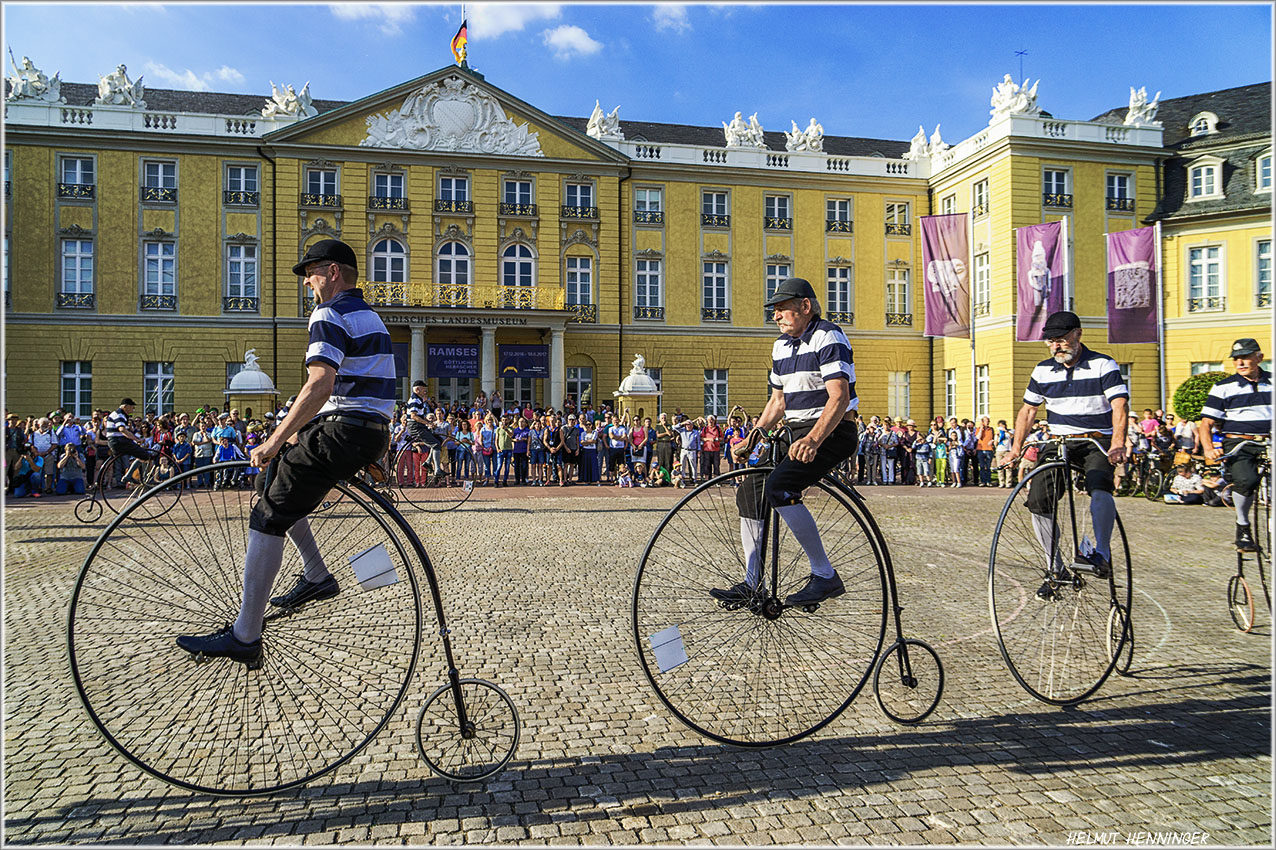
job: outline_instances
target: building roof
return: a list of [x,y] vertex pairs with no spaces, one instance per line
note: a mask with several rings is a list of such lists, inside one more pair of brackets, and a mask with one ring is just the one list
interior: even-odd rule
[[[149,111],[228,115],[259,115],[269,98],[265,95],[259,95],[201,92],[153,88],[146,86],[144,96]],[[93,84],[63,82],[60,91],[70,106],[85,106],[93,104],[98,94],[98,86]],[[321,113],[346,105],[344,101],[322,100],[315,99],[312,104]]]
[[[1182,149],[1209,146],[1246,138],[1271,134],[1271,81],[1164,100],[1160,102],[1156,120],[1163,125],[1163,142],[1165,147]],[[1218,118],[1217,133],[1194,137],[1189,134],[1188,122],[1200,112],[1213,112]],[[1093,121],[1122,123],[1128,111],[1128,105],[1096,116]]]

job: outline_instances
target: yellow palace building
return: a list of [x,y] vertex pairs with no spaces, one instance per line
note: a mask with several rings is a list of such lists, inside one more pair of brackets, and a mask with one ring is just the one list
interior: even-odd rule
[[[269,97],[145,89],[122,66],[95,85],[60,83],[26,61],[6,86],[5,199],[5,369],[8,409],[24,413],[109,407],[128,394],[152,410],[190,410],[221,397],[251,348],[282,395],[300,387],[310,302],[291,267],[316,239],[341,237],[360,255],[361,288],[391,329],[405,398],[411,381],[423,377],[439,401],[468,400],[481,390],[558,408],[567,400],[608,402],[638,353],[663,392],[661,407],[693,413],[762,408],[774,326],[761,304],[781,279],[799,274],[817,285],[825,314],[844,328],[854,345],[861,411],[922,419],[936,414],[1012,416],[1041,345],[1014,342],[1014,227],[1069,217],[1072,260],[1069,295],[1094,347],[1111,352],[1129,373],[1136,407],[1159,406],[1163,373],[1171,391],[1198,364],[1218,363],[1234,335],[1270,336],[1271,154],[1269,83],[1163,102],[1158,125],[1138,103],[1088,121],[1058,120],[1036,107],[1035,87],[995,101],[988,128],[952,147],[921,133],[910,142],[827,135],[814,118],[766,116],[792,126],[779,133],[740,113],[712,128],[623,120],[596,105],[589,119],[550,116],[463,67],[448,67],[350,103],[317,100],[286,86]],[[1104,233],[1146,225],[1161,220],[1166,274],[1164,372],[1156,345],[1106,346]],[[970,212],[974,341],[925,337],[920,215]]]

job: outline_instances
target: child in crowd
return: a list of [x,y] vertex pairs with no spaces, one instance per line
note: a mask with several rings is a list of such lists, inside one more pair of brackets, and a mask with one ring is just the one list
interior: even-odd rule
[[[243,456],[238,447],[234,444],[229,436],[222,436],[220,440],[214,455],[214,463],[222,463],[242,459]],[[214,489],[225,489],[232,486],[234,471],[218,470],[217,479],[214,484]]]

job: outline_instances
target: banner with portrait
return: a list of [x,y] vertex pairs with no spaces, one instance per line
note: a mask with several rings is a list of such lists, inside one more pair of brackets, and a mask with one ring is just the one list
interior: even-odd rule
[[1108,306],[1108,343],[1156,343],[1158,339],[1158,308],[1160,271],[1157,267],[1157,243],[1155,226],[1107,234]]
[[920,217],[922,233],[923,284],[925,300],[925,335],[932,336],[970,338],[970,256],[966,213],[955,214]]
[[1016,229],[1017,261],[1017,310],[1016,341],[1036,341],[1041,339],[1041,331],[1049,314],[1065,309],[1064,289],[1067,272],[1067,218],[1065,220],[1028,226]]

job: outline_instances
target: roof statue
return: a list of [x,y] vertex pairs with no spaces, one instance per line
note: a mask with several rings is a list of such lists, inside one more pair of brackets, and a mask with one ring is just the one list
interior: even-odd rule
[[232,377],[228,389],[224,392],[228,396],[232,394],[243,395],[260,395],[264,394],[275,395],[277,392],[269,376],[260,368],[254,348],[246,351],[242,368]]
[[928,155],[934,157],[942,153],[949,148],[949,145],[943,141],[940,135],[940,125],[938,123],[935,130],[931,135],[928,147]]
[[785,131],[786,141],[786,150],[797,151],[822,152],[824,132],[823,127],[817,122],[815,118],[811,118],[808,127],[804,130],[800,129],[795,121],[791,121],[792,131]]
[[745,147],[766,148],[762,126],[758,121],[756,111],[749,119],[747,123],[743,119],[742,112],[737,111],[729,125],[723,121],[724,134],[727,147]]
[[645,358],[639,353],[632,362],[631,372],[625,377],[617,391],[613,392],[613,396],[642,395],[660,396],[661,392],[654,380],[648,374],[645,367]]
[[1040,79],[1030,89],[1026,78],[1022,85],[1016,85],[1009,74],[1005,74],[1002,82],[993,88],[990,103],[991,123],[1007,115],[1014,114],[1036,115],[1042,112],[1036,103],[1037,91]]
[[621,129],[618,114],[619,106],[606,115],[602,111],[598,100],[588,121],[586,132],[590,136],[596,139],[605,140],[624,141],[624,135]]
[[1137,125],[1158,124],[1155,120],[1159,105],[1160,90],[1151,101],[1148,101],[1145,87],[1141,87],[1137,90],[1130,86],[1130,97],[1128,110],[1123,123],[1127,125]]
[[94,103],[100,105],[123,105],[145,110],[144,89],[141,76],[136,82],[129,81],[125,64],[120,64],[115,71],[104,77],[99,77],[99,93]]
[[9,51],[14,74],[8,78],[10,85],[8,100],[12,101],[30,99],[53,103],[65,103],[65,99],[60,92],[60,72],[49,78],[39,69],[35,67],[29,58],[25,56],[20,67],[14,59],[12,51]]
[[900,157],[906,160],[917,160],[926,159],[937,156],[947,150],[950,146],[941,139],[940,132],[940,125],[938,125],[928,141],[923,127],[919,125],[917,133],[911,140],[909,150]]
[[266,101],[261,113],[263,117],[274,117],[278,116],[308,118],[317,115],[318,111],[313,105],[311,96],[309,92],[309,80],[303,87],[302,91],[298,93],[291,84],[285,85],[282,89],[276,86],[271,80],[272,96]]

